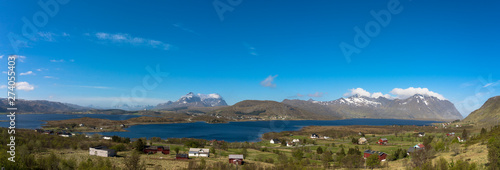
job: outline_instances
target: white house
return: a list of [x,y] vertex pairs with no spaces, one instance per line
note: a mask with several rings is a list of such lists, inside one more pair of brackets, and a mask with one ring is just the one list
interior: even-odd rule
[[293,143],[289,142],[287,142],[286,146],[288,147],[292,147],[293,145]]
[[209,149],[199,148],[190,148],[189,153],[189,157],[209,157],[209,151],[210,153]]
[[271,139],[270,142],[272,144],[281,144],[281,141],[277,139]]
[[108,136],[103,136],[102,138],[106,140],[112,140],[112,137]]
[[294,139],[293,138],[292,142],[296,143],[301,141],[298,139]]
[[58,136],[65,137],[70,137],[73,135],[70,133],[63,133]]
[[309,137],[315,139],[320,138],[318,137],[320,136],[315,133],[311,134],[311,137]]
[[98,146],[96,147],[90,147],[89,150],[89,155],[94,155],[104,157],[111,157],[116,156],[116,151],[112,149],[107,149],[107,147],[103,146]]
[[325,139],[329,139],[331,137],[326,136],[322,137]]

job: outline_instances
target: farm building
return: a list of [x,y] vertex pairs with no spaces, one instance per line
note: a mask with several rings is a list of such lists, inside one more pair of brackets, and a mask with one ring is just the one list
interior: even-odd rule
[[288,147],[292,147],[294,143],[290,142],[287,142],[286,146]]
[[366,138],[364,137],[362,137],[358,139],[358,143],[359,145],[366,144],[368,142]]
[[292,142],[296,143],[301,141],[298,139],[294,139],[293,138]]
[[59,136],[64,137],[70,137],[73,135],[70,133],[60,133]]
[[89,148],[89,153],[90,155],[94,155],[104,157],[112,157],[116,156],[116,151],[112,149],[107,149],[107,147],[103,146],[96,146],[98,147],[93,147]]
[[387,138],[383,138],[379,139],[377,143],[380,145],[384,145],[388,143],[388,142]]
[[112,137],[108,136],[103,136],[102,139],[107,140],[112,140]]
[[420,137],[424,137],[425,136],[425,132],[419,132],[418,135]]
[[234,154],[230,154],[232,155],[229,155],[229,163],[238,164],[238,165],[242,165],[243,163],[244,156],[240,154],[238,155]]
[[282,142],[280,140],[276,139],[271,139],[270,142],[272,144],[279,144]]
[[320,138],[318,137],[320,136],[315,133],[311,134],[311,137],[309,137],[315,139]]
[[422,150],[426,147],[422,144],[418,144],[416,145],[408,148],[410,149],[407,150],[407,154],[409,155],[411,153],[421,150]]
[[169,154],[170,152],[170,147],[168,146],[164,147],[162,146],[146,146],[143,150],[144,153],[154,153],[152,154],[159,152],[160,152],[164,154]]
[[386,160],[387,154],[383,152],[376,151],[370,150],[365,150],[364,153],[364,157],[365,159],[369,157],[369,156],[373,154],[377,154],[380,161],[384,161]]
[[176,154],[176,158],[174,159],[189,159],[188,154]]
[[454,136],[456,134],[453,132],[445,134],[448,136]]
[[197,148],[190,148],[189,153],[189,157],[209,157],[209,149]]

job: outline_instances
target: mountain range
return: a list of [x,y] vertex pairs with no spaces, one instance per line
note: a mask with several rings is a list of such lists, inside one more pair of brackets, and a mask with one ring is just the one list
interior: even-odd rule
[[345,98],[341,98],[332,101],[296,100],[285,100],[282,102],[314,113],[331,114],[343,118],[389,118],[412,119],[439,119],[443,120],[462,119],[462,116],[451,102],[447,100],[442,100],[435,97],[417,94],[405,99],[390,99],[383,97],[374,98],[365,96],[355,95]]
[[[462,119],[462,115],[457,110],[453,104],[447,100],[439,99],[435,97],[417,94],[405,99],[390,99],[383,97],[374,98],[365,96],[355,95],[348,97],[330,101],[300,100],[290,100],[286,99],[281,102],[271,101],[247,100],[241,101],[229,107],[223,97],[218,94],[196,94],[192,92],[180,97],[177,101],[169,101],[161,103],[156,106],[140,105],[134,106],[125,105],[115,106],[113,110],[151,110],[198,115],[232,118],[240,118],[245,117],[251,119],[255,119],[263,117],[277,119],[330,119],[353,118],[385,118],[408,119],[432,119],[449,120]],[[62,113],[88,111],[97,112],[102,109],[97,109],[64,103],[39,100],[18,100],[18,106],[21,112],[30,113]],[[6,99],[2,99],[0,103],[0,112],[6,112],[8,107]]]

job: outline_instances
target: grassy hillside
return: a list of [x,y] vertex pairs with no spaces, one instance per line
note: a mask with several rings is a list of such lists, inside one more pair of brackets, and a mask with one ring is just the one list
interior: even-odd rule
[[285,119],[334,119],[338,117],[317,114],[282,103],[274,101],[245,100],[237,103],[232,106],[222,108],[208,113],[209,114],[214,116],[218,116],[243,118],[256,118],[268,120]]
[[489,99],[484,103],[482,107],[474,111],[465,118],[462,122],[463,123],[469,123],[475,126],[476,127],[490,127],[496,125],[498,125],[500,118],[500,96],[496,96]]

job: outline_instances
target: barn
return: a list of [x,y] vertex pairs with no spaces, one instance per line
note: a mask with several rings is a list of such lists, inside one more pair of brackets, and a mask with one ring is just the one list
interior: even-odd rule
[[161,146],[146,146],[143,150],[144,153],[149,153],[153,154],[159,152],[163,153],[164,154],[169,154],[170,152],[170,147],[168,146],[165,147]]
[[244,156],[240,154],[240,155],[235,154],[231,154],[230,156],[229,154],[229,163],[238,164],[238,165],[242,165],[243,163]]
[[116,151],[112,149],[107,149],[107,147],[105,146],[98,146],[96,147],[90,147],[89,150],[89,155],[94,155],[104,157],[112,157],[116,156]]
[[387,154],[383,152],[370,150],[365,150],[364,153],[364,157],[365,159],[369,157],[369,156],[373,154],[377,154],[380,161],[385,161],[387,156]]
[[388,143],[388,142],[387,138],[382,138],[378,140],[380,141],[376,142],[380,145],[384,145]]

